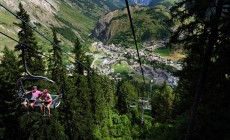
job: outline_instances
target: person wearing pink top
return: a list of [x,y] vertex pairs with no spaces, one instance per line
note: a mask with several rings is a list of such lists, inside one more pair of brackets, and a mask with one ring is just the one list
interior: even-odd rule
[[[34,104],[36,103],[36,99],[40,96],[41,92],[37,89],[37,86],[33,86],[33,90],[26,93],[27,94],[31,93],[32,95],[30,99],[30,105],[32,109],[33,111],[34,109]],[[27,110],[27,112],[29,108],[28,107],[26,100],[25,100],[23,104],[24,106]]]
[[49,94],[47,89],[44,89],[39,99],[42,103],[41,103],[40,107],[42,114],[43,112],[43,106],[46,105],[47,110],[48,108],[49,117],[50,115],[50,107],[52,104],[52,98],[50,94]]

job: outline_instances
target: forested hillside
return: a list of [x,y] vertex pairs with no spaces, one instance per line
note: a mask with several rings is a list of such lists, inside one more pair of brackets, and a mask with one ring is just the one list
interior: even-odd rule
[[[142,7],[136,6],[130,7],[130,8],[132,12],[132,17],[136,34],[137,40],[139,43],[151,40],[164,40],[168,38],[169,38],[170,32],[169,24],[165,22],[170,19],[170,15],[169,12],[168,7],[167,7],[163,5],[156,5],[158,6],[148,7]],[[130,24],[128,18],[127,9],[122,9],[124,10],[114,11],[109,13],[102,17],[101,18],[97,24],[92,34],[91,33],[91,37],[95,38],[105,43],[124,44],[129,44],[133,42],[132,37],[132,33],[130,30]]]
[[[0,139],[14,140],[17,139],[53,139],[57,140],[96,139],[124,139],[169,140],[226,140],[230,139],[230,130],[229,126],[230,118],[230,104],[229,100],[230,74],[230,34],[229,30],[230,22],[230,3],[226,0],[207,1],[185,0],[174,5],[170,10],[167,22],[172,22],[173,28],[173,31],[168,45],[172,48],[180,46],[185,50],[186,56],[181,62],[183,68],[173,73],[179,77],[179,84],[175,87],[169,87],[165,81],[163,84],[158,84],[139,82],[132,80],[109,79],[108,76],[97,74],[98,70],[89,68],[92,62],[92,58],[87,55],[82,41],[77,34],[70,34],[74,39],[69,41],[74,44],[72,48],[69,48],[71,55],[62,50],[63,47],[59,47],[63,42],[58,34],[57,27],[52,27],[45,32],[52,38],[52,44],[47,43],[48,53],[43,53],[38,41],[38,37],[33,30],[26,25],[25,22],[32,23],[31,17],[25,9],[23,4],[18,4],[18,9],[15,13],[25,21],[16,21],[13,28],[13,21],[6,13],[2,17],[12,23],[11,25],[4,25],[4,28],[0,27],[2,33],[7,27],[17,33],[4,37],[8,38],[0,41],[3,42],[11,37],[17,37],[18,42],[12,45],[8,44],[3,49],[0,61]],[[59,95],[61,102],[57,108],[51,108],[51,114],[44,113],[39,106],[31,107],[27,110],[23,105],[24,100],[31,104],[34,101],[25,100],[25,98],[34,85],[41,91],[45,93],[44,89],[47,89],[51,95]],[[155,6],[150,12],[153,16],[160,16],[164,19],[166,18],[159,13],[151,12],[160,8]],[[36,99],[40,104],[44,103],[46,108],[50,103],[54,105],[55,101],[51,102]],[[142,17],[134,17],[134,22],[140,21],[137,25],[147,24],[142,22]],[[66,67],[65,61],[71,63],[74,67]],[[57,88],[53,87],[53,83],[50,79],[56,82]],[[16,49],[9,49],[8,45],[13,48],[17,45]],[[155,27],[151,26],[147,29],[149,30]],[[144,18],[144,13],[139,11]],[[28,70],[36,76],[31,75]],[[151,25],[150,20],[147,25]],[[35,77],[39,75],[44,77]],[[177,23],[176,27],[173,23]]]
[[[65,0],[67,1],[59,0],[35,0],[31,1],[27,0],[23,0],[22,3],[30,16],[32,26],[38,29],[51,38],[52,36],[51,32],[51,27],[54,26],[58,34],[58,35],[65,45],[73,46],[73,42],[76,36],[83,41],[88,42],[88,35],[92,32],[93,28],[100,16],[109,11],[120,7],[114,3],[108,2],[102,3],[98,1],[85,1]],[[17,23],[17,18],[12,15],[3,8],[1,6],[0,11],[1,20],[0,23],[0,27],[1,31],[17,39],[17,33],[20,29],[13,23]],[[14,12],[16,12],[18,8],[18,5],[20,1],[16,0],[5,0],[0,2],[12,10]],[[0,46],[15,45],[15,43],[9,40],[5,40],[4,37],[0,36],[1,41]],[[42,46],[42,45],[46,46],[47,43],[39,36],[36,37],[39,41],[39,45]],[[11,49],[13,47],[7,46]],[[2,50],[1,46],[0,50]]]
[[[31,19],[31,24],[35,27],[40,30],[45,34],[46,34],[50,37],[52,36],[51,31],[51,27],[54,26],[60,38],[65,45],[73,46],[73,42],[76,36],[81,40],[87,43],[92,42],[88,37],[93,31],[93,29],[100,18],[102,16],[106,13],[112,11],[121,9],[125,7],[125,1],[117,0],[108,0],[104,1],[100,0],[64,0],[66,1],[60,0],[35,0],[31,1],[27,0],[23,0],[22,3],[29,14]],[[17,39],[17,32],[19,29],[14,23],[17,19],[5,10],[6,9],[1,8],[0,11],[1,20],[0,25],[0,29],[4,32]],[[2,3],[9,8],[14,12],[18,9],[17,7],[20,1],[18,0],[3,0]],[[1,39],[0,46],[10,45],[8,44],[16,45],[15,43],[9,40],[5,40],[1,35],[0,38]],[[152,1],[150,5],[155,5],[161,3],[168,3],[168,0],[164,1],[161,0],[157,1]],[[47,45],[45,41],[39,36],[37,36],[40,46]],[[128,2],[131,6],[137,4],[144,5],[139,2],[134,2],[133,0]],[[172,3],[175,0],[169,1],[172,5]],[[145,14],[143,10],[142,15]],[[13,47],[7,46],[11,49]]]

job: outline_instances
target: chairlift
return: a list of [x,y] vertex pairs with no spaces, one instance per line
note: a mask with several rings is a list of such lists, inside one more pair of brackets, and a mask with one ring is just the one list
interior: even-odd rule
[[130,108],[136,108],[138,103],[141,103],[143,107],[143,109],[148,109],[152,110],[150,108],[149,99],[145,97],[138,97],[138,99],[131,99],[133,100],[129,105]]
[[138,97],[138,102],[142,103],[142,106],[144,110],[151,110],[151,106],[149,100],[149,98],[145,97]]
[[128,106],[131,108],[136,108],[136,104],[137,103],[133,102]]
[[[18,49],[22,50],[22,54],[23,66],[26,73],[27,74],[18,79],[16,84],[18,89],[17,93],[19,97],[21,103],[22,105],[25,100],[29,106],[31,97],[28,95],[26,90],[25,89],[25,85],[24,85],[26,81],[33,81],[31,82],[38,81],[43,81],[47,83],[50,83],[55,86],[53,87],[56,89],[52,89],[52,91],[54,90],[58,93],[56,94],[50,94],[52,98],[52,106],[51,104],[50,109],[54,109],[60,106],[62,95],[63,94],[59,94],[59,92],[58,88],[56,84],[53,80],[48,79],[47,77],[39,76],[32,75],[29,71],[26,64],[25,55],[25,50],[28,46],[20,44],[19,44],[14,47],[17,49]],[[41,104],[41,102],[35,98],[36,102],[34,105],[35,106],[40,106]],[[45,104],[43,109],[44,113],[44,116],[46,116],[45,111]]]

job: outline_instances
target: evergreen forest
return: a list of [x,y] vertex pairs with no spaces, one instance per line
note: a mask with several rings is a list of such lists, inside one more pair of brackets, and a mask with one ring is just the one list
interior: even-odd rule
[[[230,0],[183,0],[174,4],[170,9],[171,18],[166,22],[176,27],[171,34],[168,46],[173,49],[178,46],[182,47],[186,56],[182,61],[182,70],[175,71],[174,74],[180,79],[177,87],[170,87],[166,83],[160,84],[145,83],[132,80],[118,80],[110,79],[108,76],[97,74],[97,70],[89,69],[92,59],[86,55],[84,42],[73,36],[74,46],[71,51],[72,58],[68,58],[61,49],[56,45],[64,47],[59,38],[55,27],[52,27],[52,40],[55,44],[50,44],[50,49],[46,54],[50,57],[45,57],[41,55],[42,49],[38,44],[34,31],[23,22],[15,21],[15,25],[19,27],[18,36],[20,44],[25,47],[24,53],[17,47],[13,50],[8,49],[6,45],[2,51],[3,55],[0,58],[0,139],[11,140],[19,140],[23,139],[34,140],[108,140],[130,140],[134,139],[153,140],[230,140],[230,101],[230,93],[228,88],[230,85]],[[30,72],[35,75],[44,76],[56,82],[58,91],[62,96],[60,106],[51,110],[51,117],[44,116],[40,113],[39,107],[35,107],[35,111],[28,114],[17,95],[18,91],[16,84],[17,80],[25,74],[24,66],[22,56],[25,56],[25,60]],[[51,94],[56,94],[54,88],[47,81],[43,82],[39,82],[33,80],[24,84],[30,91],[35,84],[41,92],[45,88],[49,89]],[[26,22],[30,23],[30,17],[20,3],[16,14]],[[73,61],[73,69],[67,69],[65,63],[69,59],[74,59],[79,61]]]

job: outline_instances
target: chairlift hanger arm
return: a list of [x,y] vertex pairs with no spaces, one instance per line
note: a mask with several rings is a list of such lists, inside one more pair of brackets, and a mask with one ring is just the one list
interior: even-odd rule
[[46,77],[40,76],[36,76],[30,73],[29,68],[28,70],[27,63],[25,57],[25,50],[29,48],[29,46],[25,44],[19,43],[19,44],[15,46],[15,48],[22,51],[22,58],[24,70],[24,71],[28,74],[24,76],[19,79],[18,78],[17,85],[19,90],[24,94],[25,94],[25,89],[22,83],[22,80],[41,80],[49,82],[54,84],[56,89],[58,92],[59,94],[59,90],[56,84],[53,80],[49,79]]
[[25,50],[30,46],[23,44],[19,44],[15,46],[15,48],[21,50],[22,52],[22,57],[23,65],[25,72],[29,75],[25,78],[32,79],[39,79],[53,83],[56,83],[54,81],[47,78],[48,77],[38,76],[32,75],[29,71],[28,67],[27,66],[27,62],[25,58]]

